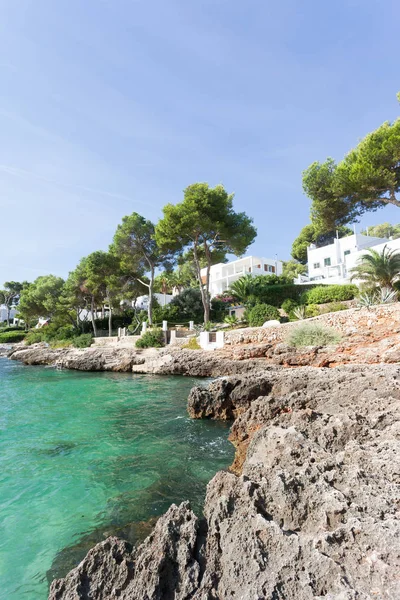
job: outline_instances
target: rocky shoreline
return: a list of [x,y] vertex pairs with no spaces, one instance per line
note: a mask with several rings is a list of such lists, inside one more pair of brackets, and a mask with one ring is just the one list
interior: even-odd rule
[[49,600],[163,599],[186,600],[265,599],[274,600],[333,600],[396,599],[400,597],[400,442],[400,304],[369,311],[352,309],[347,315],[323,317],[340,330],[343,339],[337,347],[290,348],[282,331],[248,330],[231,332],[226,348],[211,353],[173,348],[139,351],[129,348],[50,349],[41,345],[34,347],[15,346],[8,357],[32,365],[39,364],[69,369],[216,377],[207,387],[193,387],[188,399],[188,413],[193,418],[223,419],[233,422],[229,439],[235,447],[235,461],[228,471],[218,472],[208,485],[203,516],[194,514],[187,502],[171,506],[142,544],[135,547],[113,536],[96,545],[81,563],[64,578],[52,582]]
[[219,472],[208,485],[203,519],[194,515],[187,502],[169,509],[143,544],[136,548],[116,538],[109,538],[92,549],[83,561],[63,579],[52,582],[49,599],[54,600],[94,598],[199,600],[237,598],[258,598],[299,600],[318,599],[398,598],[400,594],[400,526],[398,510],[400,366],[359,366],[328,369],[300,368],[295,370],[277,369],[255,375],[233,376],[211,383],[208,389],[194,387],[189,398],[189,413],[196,418],[234,418],[231,438],[237,449],[233,472]]

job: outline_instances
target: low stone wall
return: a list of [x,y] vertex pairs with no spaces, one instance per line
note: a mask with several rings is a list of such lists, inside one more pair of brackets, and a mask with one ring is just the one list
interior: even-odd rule
[[364,330],[372,330],[375,326],[387,323],[392,324],[394,329],[400,327],[400,303],[394,303],[394,304],[382,305],[359,309],[353,308],[347,310],[324,314],[307,320],[281,324],[280,326],[263,328],[264,327],[256,327],[233,330],[225,333],[225,346],[250,343],[259,343],[263,342],[270,343],[280,342],[284,341],[290,330],[302,323],[318,323],[325,326],[334,328],[341,333],[348,335],[356,332],[360,329]]

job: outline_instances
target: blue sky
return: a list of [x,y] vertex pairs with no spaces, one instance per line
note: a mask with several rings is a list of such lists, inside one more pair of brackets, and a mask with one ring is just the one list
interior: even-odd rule
[[[364,134],[400,114],[395,92],[400,90],[398,39],[400,5],[397,0],[338,0],[331,2],[309,0],[133,0],[0,0],[0,241],[0,284],[9,279],[28,280],[50,273],[66,276],[82,256],[100,248],[106,249],[121,218],[135,210],[156,222],[165,203],[181,201],[183,189],[192,182],[223,183],[229,192],[235,192],[235,207],[254,217],[259,236],[249,252],[288,259],[292,241],[308,221],[309,201],[302,193],[301,173],[311,162],[331,156],[339,160]],[[400,220],[400,210],[388,208],[364,218],[363,224]]]

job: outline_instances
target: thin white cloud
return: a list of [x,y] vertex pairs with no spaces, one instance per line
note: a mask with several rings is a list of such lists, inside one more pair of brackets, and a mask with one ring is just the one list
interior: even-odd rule
[[[77,184],[62,182],[41,175],[34,172],[10,165],[0,164],[0,171],[17,177],[32,178],[43,182],[62,187],[67,188],[84,191],[92,194],[106,196],[125,201],[125,202],[142,204],[147,206],[152,203],[140,200],[121,194],[111,191],[94,188]],[[151,166],[147,164],[136,164],[136,167]]]

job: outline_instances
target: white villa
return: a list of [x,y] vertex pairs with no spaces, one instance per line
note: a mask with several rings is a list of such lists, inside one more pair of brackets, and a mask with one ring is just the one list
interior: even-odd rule
[[367,248],[373,248],[380,253],[386,245],[391,249],[396,250],[400,250],[400,239],[392,240],[367,236],[362,234],[354,234],[343,238],[336,239],[329,245],[318,247],[314,244],[310,245],[307,250],[308,256],[308,276],[300,276],[294,281],[297,283],[317,282],[323,284],[342,284],[350,282],[351,274],[351,269],[355,267]]
[[[210,291],[211,297],[221,294],[229,289],[230,285],[244,275],[249,274],[254,276],[259,275],[269,275],[273,274],[280,275],[282,274],[283,265],[282,261],[260,257],[249,256],[227,263],[220,263],[212,266],[210,270]],[[200,271],[204,283],[205,282],[206,272],[206,267]]]
[[[0,305],[0,323],[6,322],[7,318],[7,309],[4,305]],[[10,310],[9,316],[10,322],[14,323],[17,311],[16,311],[15,307],[11,307]]]

